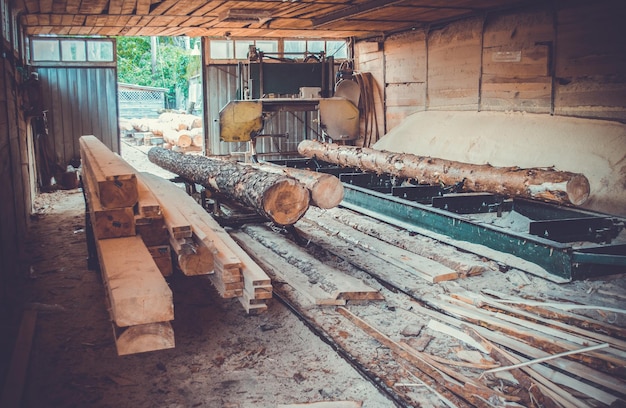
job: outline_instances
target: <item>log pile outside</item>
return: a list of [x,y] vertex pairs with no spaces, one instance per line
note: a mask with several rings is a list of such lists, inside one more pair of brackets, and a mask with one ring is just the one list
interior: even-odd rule
[[236,243],[220,225],[186,192],[167,180],[147,173],[140,173],[101,143],[95,136],[84,136],[80,138],[82,166],[82,178],[87,208],[88,227],[91,231],[104,283],[118,354],[123,355],[174,347],[174,334],[170,323],[174,318],[173,296],[165,278],[173,273],[173,266],[187,276],[208,275],[220,295],[225,298],[238,298],[247,313],[254,314],[266,310],[266,300],[272,298],[272,286],[269,278]]
[[190,114],[171,112],[164,112],[157,118],[142,118],[120,119],[120,131],[124,137],[134,139],[134,143],[149,146],[156,145],[182,152],[202,152],[204,144],[204,136],[202,118],[198,116]]

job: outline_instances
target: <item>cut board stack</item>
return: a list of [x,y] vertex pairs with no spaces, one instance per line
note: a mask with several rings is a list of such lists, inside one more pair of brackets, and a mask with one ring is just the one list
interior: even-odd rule
[[174,348],[174,336],[170,321],[174,319],[173,300],[172,293],[150,251],[155,252],[158,257],[167,257],[158,249],[148,248],[140,236],[136,234],[137,225],[143,225],[145,220],[160,218],[160,209],[148,192],[139,188],[134,169],[111,151],[94,136],[83,136],[79,139],[82,164],[82,178],[89,218],[104,282],[110,314],[113,325],[118,355],[123,355],[169,348]]
[[[231,237],[193,198],[169,181],[148,173],[139,173],[139,182],[145,182],[160,203],[168,229],[173,237],[181,237],[177,239],[171,239],[171,243],[174,250],[178,255],[178,261],[180,266],[182,253],[178,251],[176,247],[184,247],[185,243],[195,246],[195,253],[199,253],[203,248],[212,254],[210,280],[222,298],[237,298],[242,304],[247,313],[254,314],[259,313],[267,309],[266,300],[272,297],[272,287],[270,278],[239,246]],[[188,232],[183,233],[182,226],[189,226]]]

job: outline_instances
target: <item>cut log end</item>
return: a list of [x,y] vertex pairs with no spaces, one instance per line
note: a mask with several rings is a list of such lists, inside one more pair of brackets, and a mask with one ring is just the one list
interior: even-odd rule
[[154,323],[132,326],[123,331],[116,340],[116,346],[118,355],[126,355],[172,348],[175,346],[174,333],[170,323],[167,322]]
[[588,179],[584,175],[580,174],[576,174],[569,179],[566,186],[566,191],[568,195],[569,201],[573,204],[579,206],[583,204],[588,200],[590,193],[590,185]]
[[263,199],[263,209],[270,219],[280,225],[291,225],[298,221],[304,214],[308,208],[310,196],[309,192],[302,184],[291,178],[284,178],[266,190]]
[[326,175],[319,178],[315,185],[315,188],[311,190],[311,202],[318,207],[324,209],[328,209],[333,208],[339,205],[343,199],[344,195],[344,188],[342,183],[337,177],[330,175]]

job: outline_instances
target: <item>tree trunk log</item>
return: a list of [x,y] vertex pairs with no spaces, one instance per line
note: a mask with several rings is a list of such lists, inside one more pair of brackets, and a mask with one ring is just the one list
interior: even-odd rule
[[147,154],[150,161],[193,182],[222,193],[254,209],[263,216],[280,225],[291,225],[299,220],[309,207],[309,192],[303,185],[293,178],[280,175],[263,172],[248,166],[203,156],[185,155],[154,146]]
[[488,192],[516,197],[523,197],[564,204],[582,205],[589,197],[590,188],[588,179],[584,175],[568,172],[558,171],[551,168],[535,168],[523,169],[516,167],[494,167],[488,164],[484,165],[472,164],[410,154],[381,151],[373,149],[322,143],[314,140],[303,140],[298,147],[299,153],[306,157],[313,157],[331,163],[377,173],[387,173],[398,177],[416,180],[421,183],[452,185],[463,180],[463,191]]
[[253,167],[269,173],[282,174],[294,178],[304,185],[310,191],[311,197],[311,204],[323,209],[333,208],[339,205],[343,198],[344,194],[344,189],[343,185],[339,179],[333,175],[306,170],[279,166],[268,163],[250,164]]

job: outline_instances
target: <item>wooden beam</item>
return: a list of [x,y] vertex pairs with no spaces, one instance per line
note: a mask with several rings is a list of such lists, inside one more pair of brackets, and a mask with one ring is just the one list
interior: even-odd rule
[[24,310],[19,330],[16,339],[10,365],[8,369],[2,395],[0,399],[0,406],[4,408],[18,408],[22,406],[21,401],[25,383],[33,338],[37,319],[37,312],[33,310]]
[[111,309],[111,318],[119,328],[150,323],[170,321],[174,319],[173,297],[170,288],[152,258],[151,254],[138,236],[130,237],[96,240],[96,244],[104,282]]
[[93,187],[95,192],[104,208],[109,208],[132,207],[137,203],[138,197],[137,183],[134,169],[120,157],[116,155],[98,139],[94,136],[88,135],[79,138],[81,157],[84,171],[88,171],[88,176],[94,179]]

